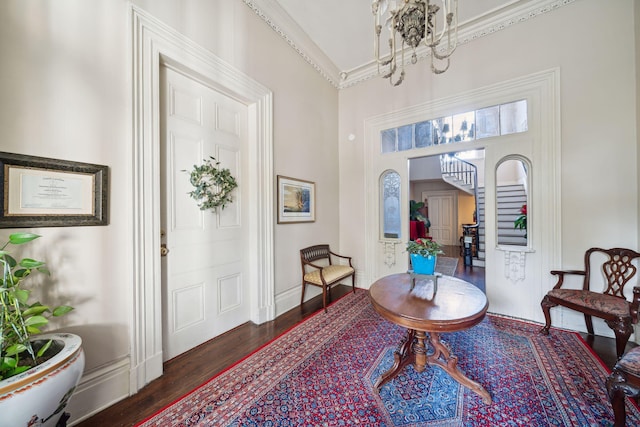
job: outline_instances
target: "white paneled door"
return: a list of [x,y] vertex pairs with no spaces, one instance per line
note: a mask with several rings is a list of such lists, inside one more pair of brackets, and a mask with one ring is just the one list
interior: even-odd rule
[[434,240],[443,245],[458,245],[457,236],[457,209],[456,196],[454,192],[422,192],[422,198],[427,201],[429,219],[431,223],[429,230],[429,234]]
[[[247,138],[247,107],[169,67],[161,67],[161,74],[161,189],[162,243],[166,249],[162,258],[163,358],[168,360],[248,320],[250,316],[250,302],[247,290],[248,260],[245,251],[248,235],[242,213],[243,189],[243,172],[248,170],[243,161]],[[233,194],[234,202],[217,212],[201,211],[188,194],[193,188],[189,181],[189,170],[212,156],[221,162],[220,167],[228,168],[239,184]]]

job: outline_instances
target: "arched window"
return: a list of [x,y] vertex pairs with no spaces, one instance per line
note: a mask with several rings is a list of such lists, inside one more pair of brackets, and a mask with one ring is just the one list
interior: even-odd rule
[[380,179],[380,191],[382,228],[382,238],[387,239],[396,239],[400,238],[401,226],[401,195],[400,197],[401,181],[400,176],[396,171],[390,170],[384,172]]
[[531,226],[529,219],[529,212],[531,212],[529,186],[531,170],[530,161],[524,157],[516,155],[511,155],[505,157],[498,162],[496,169],[496,234],[496,241],[499,246],[530,246],[529,234]]

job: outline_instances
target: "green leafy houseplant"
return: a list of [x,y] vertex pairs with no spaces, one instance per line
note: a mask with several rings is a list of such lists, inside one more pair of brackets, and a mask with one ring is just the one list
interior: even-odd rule
[[219,167],[220,163],[214,157],[210,157],[201,165],[194,165],[193,169],[190,173],[190,183],[194,186],[194,190],[188,193],[192,198],[197,201],[200,210],[206,210],[210,209],[216,211],[219,206],[223,210],[227,204],[232,202],[231,192],[238,186],[237,182],[231,174],[229,169]]
[[527,205],[525,204],[521,207],[520,211],[520,215],[515,219],[514,224],[514,229],[526,230],[525,231],[524,238],[528,237],[526,233],[527,229]]
[[0,284],[0,380],[16,375],[27,370],[38,363],[38,358],[42,357],[51,345],[51,340],[36,351],[31,343],[32,336],[41,333],[41,328],[47,325],[50,316],[62,316],[74,308],[65,305],[52,308],[39,302],[29,303],[31,291],[24,288],[24,281],[35,271],[46,274],[50,274],[44,262],[25,257],[18,262],[6,249],[8,245],[23,245],[41,236],[30,233],[14,233],[9,236],[9,240],[0,248],[0,261],[3,271],[3,275]]
[[407,251],[411,254],[417,254],[422,256],[426,256],[430,255],[435,256],[439,254],[443,254],[445,252],[441,249],[441,245],[432,239],[420,238],[413,241],[409,241],[407,244]]
[[430,220],[423,215],[420,211],[425,205],[424,202],[417,202],[414,200],[410,200],[410,221],[422,221],[425,225],[426,228],[431,226]]

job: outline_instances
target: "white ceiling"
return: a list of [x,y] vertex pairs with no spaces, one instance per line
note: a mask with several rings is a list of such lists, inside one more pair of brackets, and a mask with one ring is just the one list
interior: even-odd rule
[[[243,0],[312,65],[332,83],[337,87],[346,87],[377,75],[377,68],[374,64],[373,39],[374,18],[371,11],[371,0]],[[465,43],[532,18],[540,14],[549,12],[577,0],[458,0],[459,44]],[[418,56],[421,60],[429,55],[424,49]],[[441,0],[431,0],[436,4],[440,4]]]

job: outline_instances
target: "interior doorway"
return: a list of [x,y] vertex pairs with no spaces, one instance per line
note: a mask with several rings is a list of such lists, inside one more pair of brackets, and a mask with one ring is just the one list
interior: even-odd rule
[[246,162],[247,140],[247,106],[211,88],[168,66],[163,66],[160,71],[161,91],[161,162],[161,235],[163,251],[162,264],[162,299],[163,357],[165,361],[193,348],[249,320],[248,261],[244,249],[248,244],[243,218],[243,194],[244,187],[235,189],[232,194],[233,201],[223,209],[202,211],[188,193],[193,189],[189,182],[189,170],[207,160],[212,160],[231,172],[238,182],[247,182],[242,172],[248,170]]
[[[483,149],[427,156],[409,160],[409,199],[424,203],[424,213],[428,219],[428,235],[443,246],[447,246],[446,252],[459,257],[459,263],[466,267],[480,269],[484,275],[485,260],[484,253],[484,175],[485,165]],[[473,248],[471,259],[464,259],[464,235],[469,226],[476,226],[473,244],[478,246]]]
[[251,207],[253,213],[242,227],[251,237],[244,253],[253,261],[246,281],[249,286],[251,321],[258,324],[271,320],[275,317],[275,290],[273,267],[273,234],[274,214],[273,203],[275,190],[272,153],[273,149],[272,121],[273,113],[272,92],[239,70],[224,62],[210,52],[136,7],[132,7],[134,29],[132,42],[133,64],[133,123],[132,178],[133,194],[131,218],[132,228],[132,262],[131,271],[133,275],[131,326],[130,381],[130,392],[134,393],[148,383],[162,374],[163,363],[162,334],[162,304],[160,196],[160,151],[161,147],[159,123],[161,90],[158,77],[162,66],[167,65],[186,71],[208,86],[217,88],[248,107],[248,144],[253,148],[247,151],[247,163],[257,166],[239,186],[246,189],[245,204]]

